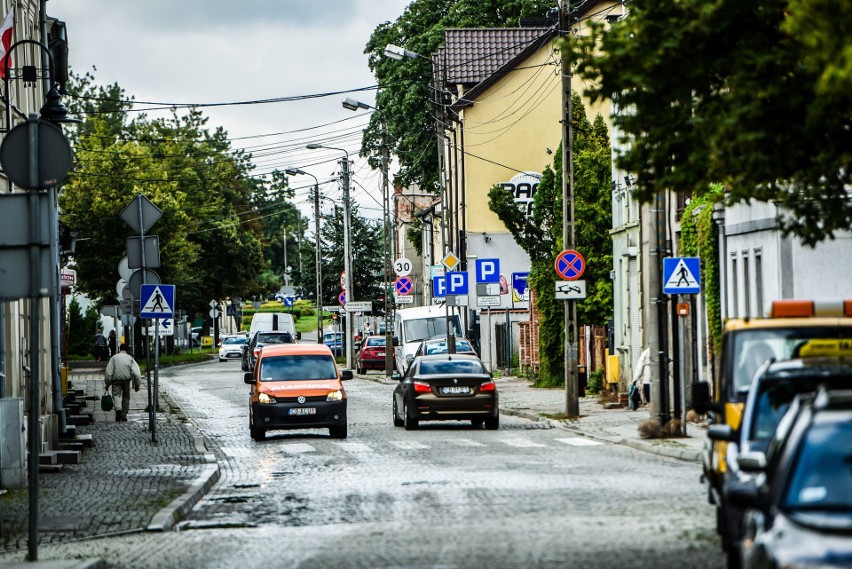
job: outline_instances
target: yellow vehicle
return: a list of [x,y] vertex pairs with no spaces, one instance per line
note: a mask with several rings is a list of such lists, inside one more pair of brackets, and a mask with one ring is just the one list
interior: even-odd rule
[[[711,386],[706,382],[695,383],[693,387],[693,403],[697,412],[710,414],[714,423],[725,423],[736,431],[742,423],[743,407],[751,382],[757,370],[770,358],[776,361],[794,358],[824,356],[852,356],[852,300],[826,301],[796,300],[774,301],[769,318],[727,320],[724,327],[719,365],[711,395]],[[706,440],[705,447],[703,478],[708,484],[708,499],[711,504],[722,505],[721,494],[726,466],[727,442]],[[726,533],[724,512],[717,508],[717,530],[724,540]]]

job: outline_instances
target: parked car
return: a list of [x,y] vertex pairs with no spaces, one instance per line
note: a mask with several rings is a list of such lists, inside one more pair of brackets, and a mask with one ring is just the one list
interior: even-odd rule
[[753,482],[731,490],[730,500],[747,509],[741,562],[744,568],[785,567],[852,567],[852,493],[850,489],[850,465],[852,454],[852,390],[820,390],[815,397],[805,396],[797,411],[781,451],[773,460],[768,461],[764,453],[757,451],[742,455],[739,460],[740,468],[754,474]]
[[242,358],[243,352],[243,348],[247,343],[249,339],[244,336],[231,336],[224,339],[220,345],[218,358],[220,363],[229,359],[238,359]]
[[264,440],[268,430],[328,428],[331,437],[343,439],[347,438],[347,397],[342,381],[353,378],[351,370],[340,371],[329,348],[318,344],[278,344],[265,346],[258,356],[258,363],[254,370],[245,374],[244,381],[251,386],[249,409],[249,425],[251,437],[256,441]]
[[[407,356],[408,366],[415,357],[425,355],[443,354],[448,353],[448,343],[446,337],[442,338],[437,338],[423,341],[413,355]],[[462,354],[478,355],[471,344],[467,339],[460,337],[455,337],[455,353]]]
[[254,333],[244,347],[241,360],[243,371],[251,371],[254,367],[258,354],[263,346],[269,344],[292,343],[294,342],[292,335],[288,332],[282,331],[259,331]]
[[728,556],[730,567],[738,567],[740,555],[739,545],[743,535],[743,509],[729,503],[728,494],[731,488],[739,487],[750,481],[753,475],[739,468],[739,457],[756,451],[767,454],[779,423],[798,394],[813,393],[822,385],[830,389],[852,388],[852,359],[819,357],[767,363],[760,368],[752,380],[744,406],[740,429],[735,430],[728,424],[711,425],[707,435],[712,441],[728,441],[726,453],[727,466],[717,504],[717,517],[721,517],[722,545]]
[[416,357],[404,375],[395,374],[399,382],[393,393],[393,426],[403,426],[408,430],[416,429],[421,421],[444,420],[470,420],[474,427],[480,427],[484,424],[486,429],[499,429],[498,393],[492,377],[478,357],[464,354],[442,354]]
[[386,356],[386,336],[372,335],[364,338],[358,351],[356,364],[358,374],[364,374],[369,369],[385,370]]
[[323,336],[323,343],[330,348],[334,355],[343,355],[345,347],[344,333],[340,332],[326,332]]

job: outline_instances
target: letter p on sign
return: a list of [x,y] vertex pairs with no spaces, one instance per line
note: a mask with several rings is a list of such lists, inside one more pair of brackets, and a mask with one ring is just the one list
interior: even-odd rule
[[500,272],[499,263],[499,259],[495,258],[490,259],[476,259],[476,283],[499,283],[499,276]]

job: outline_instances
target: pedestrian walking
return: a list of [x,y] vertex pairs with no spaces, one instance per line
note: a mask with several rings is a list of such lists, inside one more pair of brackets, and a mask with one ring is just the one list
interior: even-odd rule
[[107,342],[109,351],[109,357],[116,355],[117,351],[117,340],[115,330],[111,330],[108,336]]
[[141,372],[136,360],[129,354],[129,345],[121,343],[117,354],[110,359],[107,365],[105,375],[105,388],[112,386],[113,399],[121,397],[121,410],[116,403],[116,422],[126,422],[130,403],[130,393],[131,381],[134,391],[139,392],[141,380]]
[[96,361],[106,361],[109,357],[109,350],[107,341],[103,334],[103,328],[99,327],[96,334],[95,341],[95,357]]
[[641,382],[643,397],[646,405],[650,403],[651,389],[651,377],[650,354],[650,349],[646,348],[642,352],[638,360],[634,369],[633,377],[635,381]]

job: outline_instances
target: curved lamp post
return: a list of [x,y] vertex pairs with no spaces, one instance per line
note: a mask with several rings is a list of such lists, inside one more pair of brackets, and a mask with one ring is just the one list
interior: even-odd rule
[[322,310],[322,279],[320,225],[320,203],[318,183],[318,179],[312,174],[301,169],[293,168],[284,170],[287,175],[306,175],[312,177],[315,183],[314,189],[315,230],[316,252],[315,268],[317,281],[316,286],[317,320],[317,343],[323,343],[323,338],[322,329],[323,325]]
[[[345,297],[347,302],[355,300],[354,277],[352,270],[350,227],[349,164],[349,152],[343,148],[328,146],[317,143],[308,143],[305,148],[313,150],[320,149],[338,150],[346,154],[341,171],[343,183],[344,214],[343,218],[344,246],[344,271],[346,275]],[[351,315],[347,314],[346,321],[346,336],[345,340],[346,350],[346,366],[349,370],[352,366],[354,341]]]
[[383,209],[384,241],[384,268],[383,272],[384,278],[385,312],[384,316],[385,326],[385,372],[386,378],[390,378],[393,373],[394,352],[393,345],[393,336],[391,314],[392,306],[390,285],[391,271],[390,267],[393,257],[394,246],[390,228],[390,205],[389,182],[389,149],[387,137],[387,122],[381,111],[373,106],[347,97],[342,104],[344,108],[354,111],[361,109],[371,109],[378,113],[381,119],[382,151],[382,167]]

